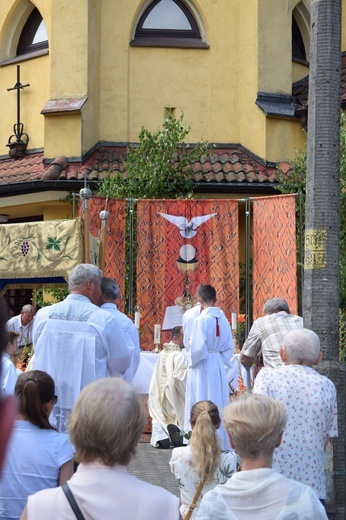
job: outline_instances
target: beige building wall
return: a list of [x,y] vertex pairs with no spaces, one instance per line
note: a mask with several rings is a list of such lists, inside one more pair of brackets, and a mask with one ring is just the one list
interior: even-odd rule
[[[282,0],[186,0],[196,16],[203,38],[209,45],[209,49],[185,49],[130,46],[138,20],[149,0],[54,0],[36,0],[35,4],[44,18],[49,38],[49,54],[20,62],[22,83],[31,83],[21,94],[21,121],[30,138],[29,149],[44,149],[46,159],[58,156],[79,157],[101,141],[122,142],[136,142],[142,126],[154,131],[162,125],[163,114],[168,107],[174,108],[178,117],[182,113],[190,127],[189,142],[204,141],[226,144],[239,144],[258,156],[269,161],[292,160],[295,148],[304,145],[305,138],[299,122],[266,116],[255,103],[258,92],[291,95],[292,83],[307,74],[307,67],[291,61],[291,18],[293,8],[306,26],[310,0]],[[16,121],[16,93],[6,91],[16,83],[16,60],[6,61],[14,57],[19,35],[30,10],[30,0],[0,0],[0,81],[4,88],[0,89],[0,107],[4,107],[0,129],[0,156],[8,153],[6,144]],[[74,112],[61,110],[44,116],[40,113],[49,100],[67,101],[71,100],[87,99],[81,109]]]

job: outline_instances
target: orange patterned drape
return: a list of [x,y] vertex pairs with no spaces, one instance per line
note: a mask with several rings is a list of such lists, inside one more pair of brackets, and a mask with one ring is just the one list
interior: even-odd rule
[[115,279],[119,286],[119,299],[117,303],[119,310],[124,311],[125,275],[125,253],[126,231],[126,203],[124,200],[112,199],[107,200],[103,197],[99,196],[94,196],[89,201],[90,223],[90,233],[95,237],[99,236],[101,229],[101,224],[100,213],[103,209],[109,211],[110,216],[106,224],[105,264],[104,275]]
[[[182,245],[189,245],[196,249],[195,258],[198,262],[196,269],[190,276],[191,294],[194,295],[199,282],[213,285],[217,292],[217,305],[223,309],[230,321],[232,309],[238,311],[239,275],[238,242],[238,201],[210,199],[212,200],[142,200],[137,203],[137,238],[138,242],[137,257],[137,301],[141,314],[141,347],[147,350],[153,349],[153,329],[155,323],[162,325],[166,307],[175,305],[174,300],[183,295],[185,275],[179,271],[177,263]],[[195,235],[188,238],[183,237],[177,226],[158,213],[179,217],[185,217],[189,223],[193,217],[216,214],[208,220],[197,227]],[[161,342],[168,339],[168,333],[162,333]]]
[[253,216],[252,233],[253,255],[253,320],[263,315],[263,305],[268,298],[275,297],[282,297],[287,301],[292,313],[296,315],[298,311],[297,302],[297,268],[296,245],[296,222],[295,195],[281,195],[279,196],[261,197],[253,200]]

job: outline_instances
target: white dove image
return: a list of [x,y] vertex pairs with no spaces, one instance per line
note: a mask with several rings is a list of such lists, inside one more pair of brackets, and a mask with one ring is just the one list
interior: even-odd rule
[[157,213],[162,216],[170,222],[177,226],[180,230],[180,234],[185,238],[190,238],[194,237],[197,233],[196,229],[202,224],[210,219],[218,213],[216,213],[194,217],[189,221],[185,217],[181,216],[176,216],[168,214],[161,213]]

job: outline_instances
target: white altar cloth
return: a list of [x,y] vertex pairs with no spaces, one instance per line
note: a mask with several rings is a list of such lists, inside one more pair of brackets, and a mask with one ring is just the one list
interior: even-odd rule
[[[148,394],[151,377],[158,357],[157,353],[149,351],[141,351],[140,358],[140,364],[133,381],[133,384],[136,390],[141,394]],[[240,367],[240,369],[244,384],[246,387],[246,369],[239,363],[239,354],[235,354],[232,368],[229,367],[225,367],[228,381],[231,382],[232,387],[236,390],[238,387],[238,372]]]

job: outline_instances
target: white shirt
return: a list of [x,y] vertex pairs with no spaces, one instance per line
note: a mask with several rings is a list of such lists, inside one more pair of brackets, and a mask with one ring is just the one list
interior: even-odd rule
[[1,395],[14,395],[14,390],[18,375],[15,367],[8,354],[3,352],[1,356]]
[[[96,462],[86,464],[80,464],[76,472],[68,482],[70,488],[80,508],[86,519],[106,520],[115,518],[119,520],[179,520],[179,499],[166,490],[140,480],[129,474],[126,467],[122,466],[108,467]],[[42,491],[28,499],[28,520],[75,520],[75,516],[61,488],[57,488]]]
[[[103,377],[110,375],[119,375],[124,373],[130,365],[130,356],[126,340],[122,331],[119,327],[116,321],[109,313],[102,310],[91,302],[87,297],[77,294],[69,294],[65,300],[56,304],[40,309],[36,314],[33,334],[33,338],[36,360],[39,347],[45,350],[49,349],[47,344],[38,346],[39,338],[44,329],[46,324],[49,319],[77,322],[75,327],[78,331],[78,322],[86,322],[92,325],[95,331],[97,338],[97,346],[100,353],[98,359],[96,369],[100,374],[104,373]],[[35,368],[38,368],[35,361]]]
[[122,329],[124,333],[130,353],[131,357],[131,362],[130,366],[126,371],[123,376],[125,380],[131,383],[138,369],[140,362],[140,347],[139,336],[138,331],[135,325],[130,318],[123,313],[118,310],[116,304],[112,303],[104,303],[100,308],[110,313],[117,321],[119,325]]
[[308,520],[328,520],[324,507],[311,489],[307,486],[289,479],[269,468],[262,468],[253,470],[234,473],[230,479],[223,485],[219,485],[205,495],[201,503],[196,520]]
[[21,318],[21,314],[11,318],[11,319],[7,321],[6,325],[6,329],[9,331],[18,332],[20,335],[18,339],[18,345],[21,346],[32,343],[32,337],[34,321],[35,317],[27,326],[22,325]]
[[273,468],[288,477],[308,485],[314,490],[320,499],[324,499],[326,495],[324,471],[324,444],[327,436],[334,437],[338,435],[337,422],[337,406],[335,385],[329,379],[316,372],[313,368],[299,365],[288,365],[277,369],[263,368],[255,378],[254,393],[265,394],[283,403],[288,415],[288,421],[285,429],[281,446],[275,450],[273,460]]
[[195,320],[200,314],[202,309],[200,304],[196,304],[195,306],[185,311],[182,318],[182,324],[184,336],[184,346],[188,352],[190,348],[190,341]]
[[29,495],[43,489],[57,487],[59,478],[59,468],[73,457],[73,452],[68,436],[57,432],[53,430],[41,429],[26,420],[16,420],[8,448],[0,482],[0,519],[19,519]]
[[55,427],[61,432],[65,432],[67,428],[68,417],[81,390],[91,382],[104,377],[122,375],[130,365],[130,358],[129,349],[122,329],[112,315],[93,304],[84,296],[77,294],[71,294],[63,301],[39,310],[36,316],[33,336],[35,352],[33,366],[50,374],[55,381],[57,394],[59,398],[57,404],[53,409],[50,420]]

